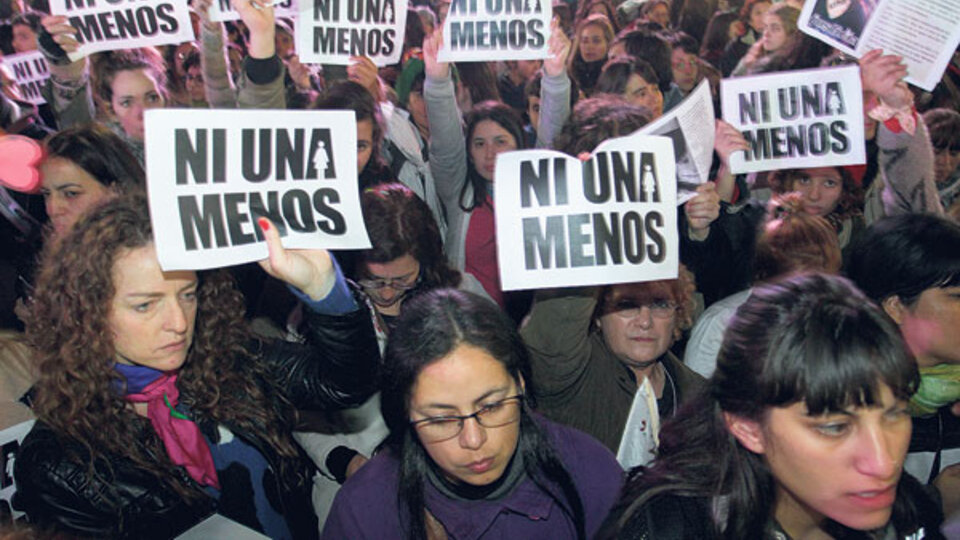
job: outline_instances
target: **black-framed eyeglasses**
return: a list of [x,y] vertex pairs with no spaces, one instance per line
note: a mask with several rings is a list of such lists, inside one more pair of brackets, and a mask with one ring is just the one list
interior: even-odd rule
[[648,308],[652,316],[659,319],[667,319],[673,316],[676,312],[678,308],[677,304],[671,301],[663,299],[658,299],[641,303],[630,300],[622,300],[611,307],[610,311],[624,319],[631,319],[639,317],[644,307]]
[[471,418],[475,419],[480,426],[487,428],[501,427],[519,421],[523,394],[518,394],[484,406],[472,414],[459,416],[454,415],[431,417],[409,422],[417,431],[423,443],[442,442],[458,436],[462,431],[465,421]]

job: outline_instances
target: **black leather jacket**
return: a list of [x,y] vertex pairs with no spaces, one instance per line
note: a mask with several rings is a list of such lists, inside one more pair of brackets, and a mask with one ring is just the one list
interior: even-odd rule
[[[244,487],[224,485],[219,502],[211,497],[189,504],[167,486],[120,455],[108,457],[109,464],[96,463],[97,476],[88,483],[86,453],[81,444],[61,437],[39,420],[22,443],[15,468],[17,490],[13,502],[14,507],[26,512],[31,522],[85,537],[106,538],[173,538],[216,511],[242,524],[256,518],[252,508],[229,508],[228,491]],[[262,343],[259,358],[267,364],[279,387],[297,409],[335,409],[356,406],[364,402],[376,389],[380,355],[371,320],[361,300],[360,308],[346,315],[320,315],[306,310],[306,345],[284,342]],[[318,535],[317,519],[312,510],[310,494],[313,464],[302,456],[303,482],[299,487],[285,489],[270,471],[264,481],[268,499],[285,518],[291,532],[298,538],[312,538]],[[279,459],[268,443],[234,426],[225,425],[237,436],[261,451],[275,472]],[[207,437],[217,441],[217,423],[201,417],[194,420]],[[193,482],[182,468],[177,469],[188,484]],[[145,418],[141,429],[153,429]]]

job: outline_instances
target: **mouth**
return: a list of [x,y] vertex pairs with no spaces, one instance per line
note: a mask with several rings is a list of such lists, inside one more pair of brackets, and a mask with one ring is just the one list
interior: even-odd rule
[[893,505],[896,495],[896,484],[892,484],[885,488],[877,490],[873,490],[849,493],[848,496],[854,504],[866,509],[881,509],[889,507]]
[[475,474],[481,474],[486,472],[490,470],[494,463],[493,457],[473,462],[467,465],[466,468]]
[[186,345],[186,340],[185,339],[162,346],[160,350],[168,352],[174,352],[179,351],[184,349]]

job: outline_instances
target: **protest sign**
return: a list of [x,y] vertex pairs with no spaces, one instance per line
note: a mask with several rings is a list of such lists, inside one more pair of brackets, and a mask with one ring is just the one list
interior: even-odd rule
[[71,26],[78,30],[75,36],[80,44],[79,50],[70,56],[74,59],[95,52],[101,51],[180,43],[194,40],[187,0],[138,0],[134,3],[117,0],[50,0],[51,14],[67,16]]
[[[33,419],[14,424],[3,424],[5,428],[0,430],[0,515],[5,515],[16,520],[23,516],[23,512],[12,509],[10,504],[16,489],[13,472],[22,441],[33,427],[34,421]],[[0,403],[0,409],[15,407],[13,403]],[[0,417],[6,417],[4,413],[0,411]]]
[[324,63],[338,65],[349,65],[351,56],[368,56],[378,67],[397,63],[402,52],[408,4],[406,0],[300,0],[300,12],[296,22],[297,46],[300,61],[304,63]]
[[159,261],[164,270],[213,268],[255,261],[267,257],[267,248],[256,220],[266,216],[277,226],[286,248],[369,248],[360,208],[357,174],[355,114],[351,111],[202,110],[152,109],[145,113],[147,187]]
[[[231,0],[212,0],[209,9],[209,13],[211,21],[218,22],[232,21],[241,19],[240,14],[231,6]],[[280,17],[293,18],[297,16],[298,5],[296,0],[281,0],[274,5],[274,13],[276,17]],[[266,4],[269,0],[263,0]]]
[[501,153],[496,162],[495,212],[499,268],[503,290],[606,284],[676,278],[678,270],[678,244],[675,169],[672,142],[668,137],[634,135],[608,140],[598,146],[589,160],[583,161],[558,152],[533,150]]
[[437,57],[441,62],[542,59],[548,56],[548,42],[552,12],[551,0],[453,0],[444,23],[443,42]]
[[714,122],[714,107],[709,85],[709,81],[705,78],[683,101],[658,119],[638,130],[637,134],[654,135],[661,135],[671,138],[673,143],[678,189],[678,204],[682,204],[695,196],[697,187],[708,181],[713,157],[715,131],[712,126]]
[[750,145],[752,150],[732,153],[730,160],[731,171],[735,174],[779,169],[863,164],[866,160],[864,139],[862,94],[859,67],[854,65],[825,69],[784,72],[721,80],[721,105],[724,120],[740,130]]
[[23,100],[36,105],[45,104],[45,100],[41,94],[41,90],[50,75],[46,61],[42,53],[38,51],[33,51],[24,53],[9,55],[0,58],[0,62],[5,66],[8,73],[13,76],[19,94]]
[[858,58],[871,50],[881,49],[887,54],[901,55],[908,70],[906,81],[931,92],[937,85],[960,41],[960,3],[956,0],[807,0],[801,12],[797,25],[802,31],[842,51]]

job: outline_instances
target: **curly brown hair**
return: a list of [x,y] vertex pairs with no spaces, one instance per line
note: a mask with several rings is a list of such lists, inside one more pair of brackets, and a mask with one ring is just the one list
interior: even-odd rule
[[[33,411],[62,437],[80,443],[84,453],[70,457],[88,464],[88,477],[109,480],[113,472],[105,456],[122,455],[189,500],[203,496],[200,490],[186,483],[170,461],[159,438],[126,401],[114,367],[116,355],[109,319],[115,288],[113,267],[118,258],[134,249],[152,245],[153,237],[146,200],[142,195],[130,195],[111,200],[82,219],[61,242],[50,244],[43,255],[35,291],[26,318],[26,336],[36,352],[39,372]],[[299,456],[290,434],[296,413],[276,388],[263,362],[257,361],[257,346],[243,321],[244,302],[228,271],[218,270],[200,274],[197,295],[198,308],[193,343],[177,380],[183,403],[191,409],[193,417],[229,425],[250,433],[269,444],[280,458],[278,474],[288,486],[304,481],[296,467]]]

